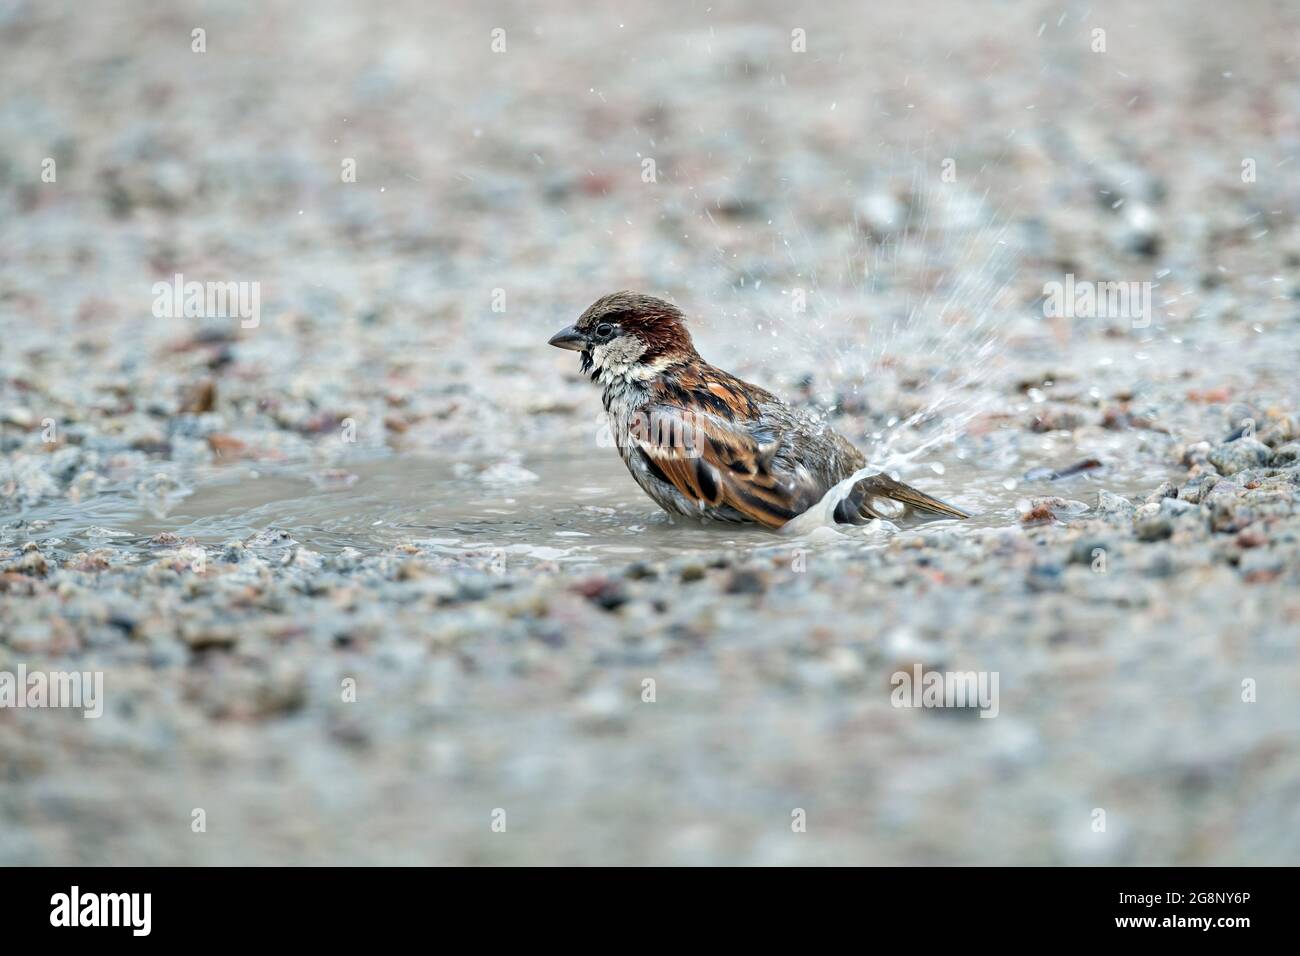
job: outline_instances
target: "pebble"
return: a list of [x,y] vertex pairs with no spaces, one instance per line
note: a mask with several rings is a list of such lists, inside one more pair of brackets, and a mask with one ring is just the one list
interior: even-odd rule
[[726,594],[763,594],[768,587],[764,576],[757,572],[748,570],[737,570],[731,574],[725,587]]
[[16,426],[20,428],[31,428],[35,422],[35,417],[30,410],[20,407],[7,407],[0,411],[0,422]]
[[1273,462],[1277,467],[1282,467],[1300,462],[1300,442],[1289,442],[1276,448],[1273,454]]
[[1179,499],[1195,504],[1199,504],[1221,479],[1217,474],[1204,474],[1187,482],[1179,491]]
[[1127,517],[1132,515],[1136,506],[1128,499],[1105,490],[1100,490],[1098,496],[1097,513],[1104,517]]
[[1168,517],[1173,518],[1192,513],[1199,513],[1199,508],[1194,503],[1174,497],[1163,497],[1158,501],[1159,513]]
[[1253,438],[1245,437],[1218,445],[1208,455],[1209,460],[1224,476],[1231,476],[1244,469],[1265,465],[1269,462],[1272,456],[1272,451],[1268,446]]
[[615,687],[601,686],[584,693],[576,703],[575,712],[579,725],[589,732],[610,733],[622,731],[627,725],[631,707],[640,704],[640,697],[629,693],[620,693]]
[[1139,540],[1151,542],[1164,540],[1172,536],[1174,529],[1174,522],[1168,515],[1157,511],[1144,514],[1139,514],[1135,517],[1134,526],[1135,533]]
[[1113,545],[1106,539],[1085,537],[1077,540],[1071,547],[1069,557],[1070,563],[1091,566],[1100,556],[1109,554],[1113,549]]
[[1146,498],[1146,503],[1158,503],[1167,498],[1177,498],[1179,495],[1179,491],[1176,485],[1172,481],[1166,480],[1160,484],[1156,490]]

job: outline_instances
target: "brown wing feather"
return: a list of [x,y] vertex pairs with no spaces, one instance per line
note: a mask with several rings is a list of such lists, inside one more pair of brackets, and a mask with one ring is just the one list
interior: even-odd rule
[[771,528],[779,528],[807,507],[802,491],[779,479],[768,467],[776,442],[761,445],[742,427],[706,415],[692,414],[674,406],[658,406],[649,410],[648,419],[656,425],[645,434],[635,434],[631,438],[663,477],[691,502],[717,508],[727,506],[756,522]]

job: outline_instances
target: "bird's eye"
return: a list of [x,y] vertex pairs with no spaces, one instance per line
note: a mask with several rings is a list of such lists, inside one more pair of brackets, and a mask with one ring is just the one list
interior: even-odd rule
[[597,337],[604,339],[609,337],[613,331],[613,326],[609,323],[600,323],[595,330]]

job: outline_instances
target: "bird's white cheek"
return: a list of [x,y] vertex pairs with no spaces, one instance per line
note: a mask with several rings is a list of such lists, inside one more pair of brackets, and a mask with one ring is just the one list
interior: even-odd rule
[[595,346],[592,351],[592,359],[596,368],[614,375],[626,375],[645,349],[645,344],[633,336],[622,336],[609,342]]

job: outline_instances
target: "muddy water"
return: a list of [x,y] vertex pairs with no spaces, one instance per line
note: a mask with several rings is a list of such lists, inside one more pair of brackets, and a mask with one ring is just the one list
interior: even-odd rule
[[[447,555],[501,551],[510,561],[590,564],[653,560],[715,551],[789,548],[792,539],[753,528],[670,519],[639,491],[614,453],[594,450],[589,457],[525,460],[522,469],[407,455],[360,461],[330,471],[306,464],[211,469],[193,477],[189,494],[162,507],[129,488],[107,492],[82,502],[66,501],[29,510],[7,526],[6,538],[57,540],[68,551],[110,547],[142,550],[150,537],[167,531],[210,547],[270,529],[284,530],[305,547],[331,554],[348,547],[372,553],[408,542]],[[1113,465],[1065,479],[1025,481],[1025,463],[962,460],[951,448],[903,475],[907,481],[973,512],[971,520],[912,523],[907,527],[968,532],[1013,525],[1028,496],[1053,495],[1075,504],[1066,511],[1082,511],[1095,504],[1099,488],[1122,494],[1146,494],[1165,476],[1143,467],[1121,472]],[[1068,444],[1053,448],[1048,440],[1041,451],[1043,462],[1063,466],[1086,455]],[[888,526],[836,530],[869,546],[882,544],[894,528]]]

